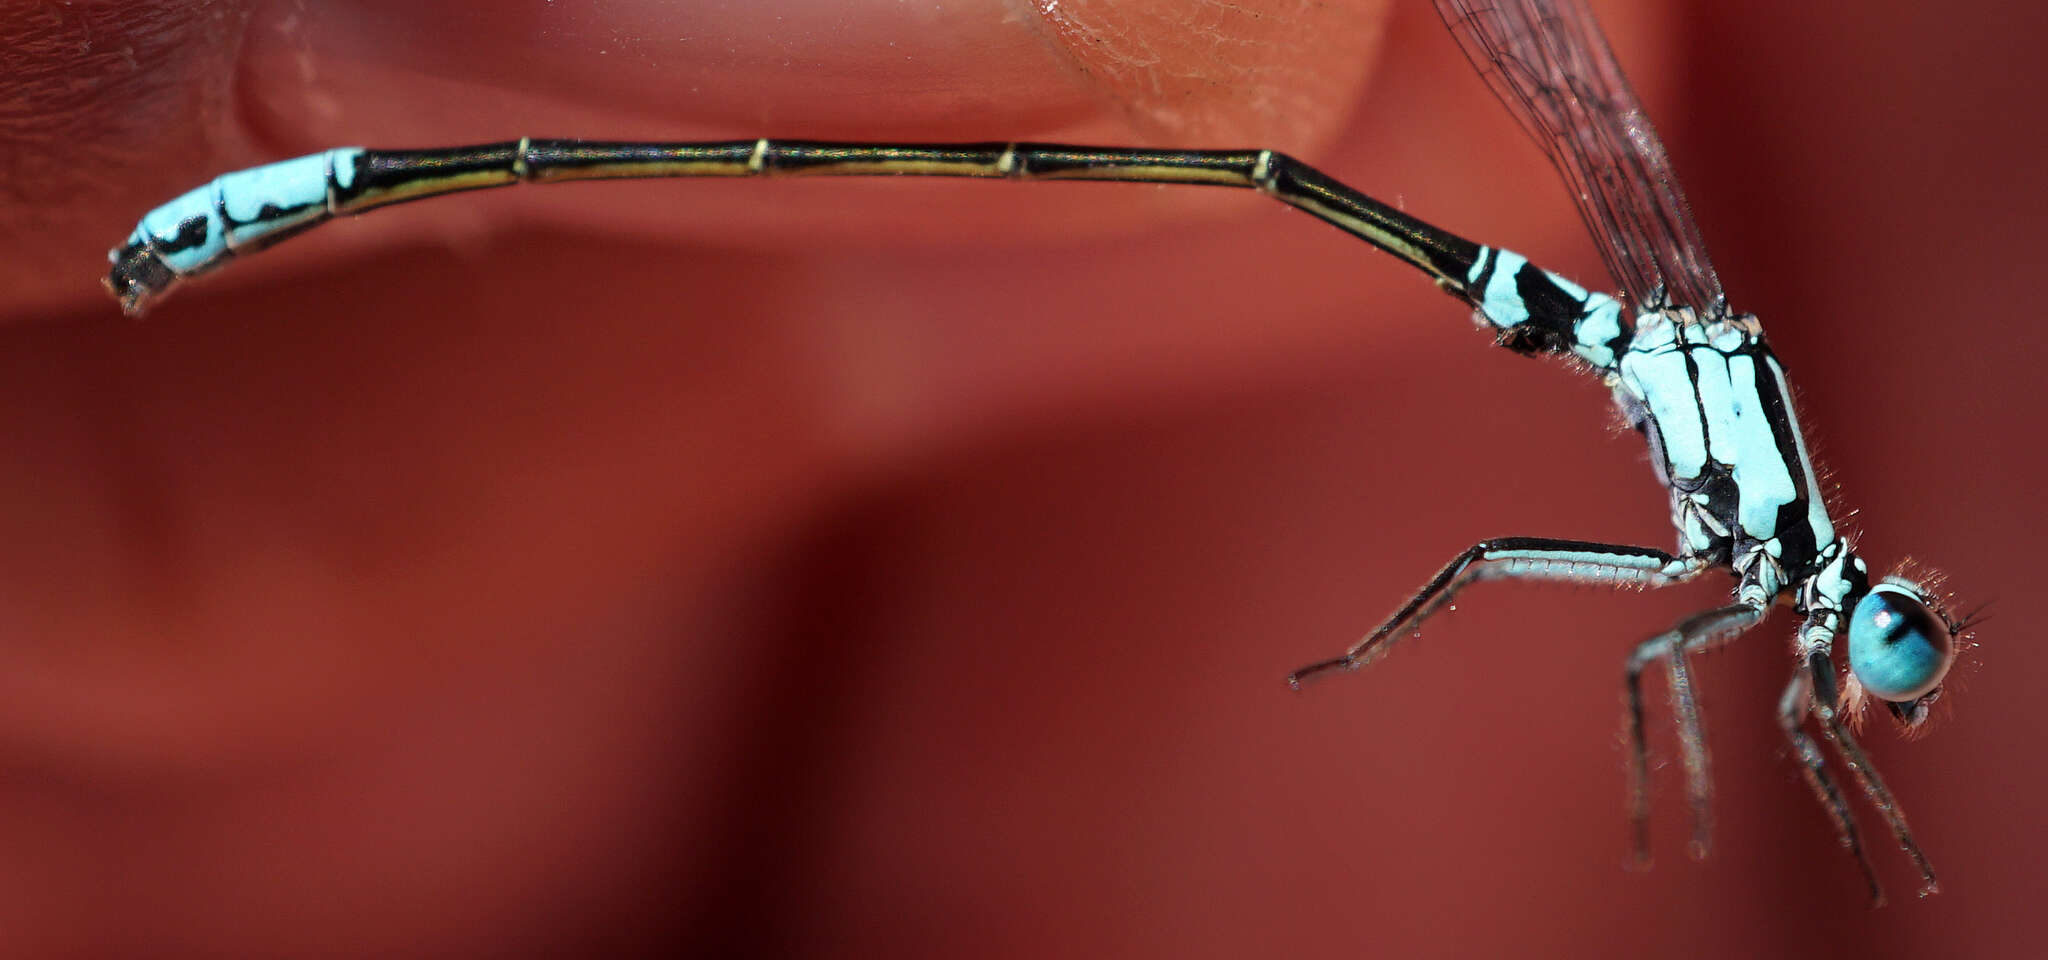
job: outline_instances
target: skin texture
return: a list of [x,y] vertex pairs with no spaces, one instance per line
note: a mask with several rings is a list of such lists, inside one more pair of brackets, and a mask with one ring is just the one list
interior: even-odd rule
[[[1419,215],[1591,282],[1599,268],[1550,172],[1476,82],[1424,4],[948,3],[0,3],[0,216],[7,347],[0,355],[0,643],[0,889],[6,954],[437,955],[688,946],[701,954],[1132,955],[1828,952],[2010,954],[2042,821],[2009,757],[2041,754],[2018,643],[1960,667],[1959,721],[1915,749],[1868,737],[1953,892],[1930,904],[1867,918],[1856,878],[1782,756],[1770,711],[1785,672],[1782,619],[1698,668],[1721,782],[1716,859],[1686,864],[1675,779],[1663,773],[1656,874],[1625,876],[1616,680],[1633,641],[1719,599],[1721,586],[1626,602],[1592,591],[1478,590],[1413,653],[1296,698],[1278,678],[1354,638],[1460,547],[1502,533],[1670,544],[1662,500],[1633,440],[1607,438],[1600,390],[1487,348],[1450,302],[1385,257],[1252,195],[1125,186],[818,182],[577,185],[445,200],[332,225],[183,290],[143,323],[124,322],[94,287],[103,253],[146,208],[223,170],[339,144],[434,145],[520,136],[1000,138],[1285,149]],[[1765,321],[1882,563],[1909,548],[1939,559],[1971,597],[2021,597],[2040,452],[1992,440],[2041,415],[2030,372],[2042,338],[2012,284],[1945,282],[2045,253],[2020,205],[2039,134],[2017,128],[2038,24],[1877,16],[1834,49],[1838,19],[1764,4],[1602,12],[1680,163],[1730,289]],[[1906,874],[1874,839],[1895,894]],[[1944,337],[1905,335],[1937,315]]]

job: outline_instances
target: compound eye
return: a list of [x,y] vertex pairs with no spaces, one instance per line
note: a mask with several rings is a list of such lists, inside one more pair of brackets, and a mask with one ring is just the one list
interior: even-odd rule
[[1883,700],[1899,703],[1913,701],[1938,687],[1954,655],[1954,642],[1949,624],[1930,607],[1923,593],[1909,584],[1886,582],[1873,587],[1857,604],[1848,623],[1848,651],[1850,668],[1867,691]]

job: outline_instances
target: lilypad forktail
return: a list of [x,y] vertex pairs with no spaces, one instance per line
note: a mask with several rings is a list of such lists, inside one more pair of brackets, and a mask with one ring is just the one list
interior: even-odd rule
[[[1559,356],[1609,388],[1625,422],[1644,436],[1677,533],[1676,550],[1542,537],[1493,538],[1463,550],[1400,609],[1341,655],[1300,669],[1289,681],[1363,667],[1476,580],[1525,578],[1658,588],[1722,570],[1735,580],[1729,600],[1637,645],[1624,665],[1630,808],[1638,857],[1646,856],[1649,811],[1641,676],[1660,664],[1668,679],[1693,817],[1692,850],[1703,855],[1711,840],[1709,760],[1687,655],[1734,638],[1760,623],[1773,605],[1788,604],[1802,617],[1777,717],[1797,763],[1878,901],[1883,896],[1853,816],[1820,747],[1829,742],[1920,874],[1922,895],[1936,890],[1936,877],[1897,803],[1848,728],[1853,712],[1874,701],[1909,728],[1925,721],[1966,629],[1927,586],[1900,576],[1877,580],[1834,525],[1792,405],[1787,379],[1756,318],[1730,308],[1662,146],[1583,0],[1436,0],[1438,10],[1474,66],[1563,175],[1619,292],[1589,291],[1506,250],[1484,246],[1414,218],[1273,150],[1158,150],[1020,143],[906,144],[755,140],[667,143],[523,138],[478,146],[415,150],[337,149],[223,175],[145,215],[126,243],[112,253],[108,285],[127,311],[138,314],[180,282],[334,218],[404,201],[494,186],[593,179],[779,176],[931,176],[1026,180],[1093,180],[1255,189],[1389,252],[1468,305],[1497,343],[1522,354]],[[1846,640],[1847,677],[1834,664],[1836,639]]]

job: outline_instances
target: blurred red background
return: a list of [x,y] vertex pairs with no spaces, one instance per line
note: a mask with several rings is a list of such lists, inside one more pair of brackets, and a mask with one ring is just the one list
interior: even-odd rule
[[1934,563],[1965,602],[2000,601],[1951,682],[1953,714],[1917,743],[1874,722],[1864,737],[1944,878],[1941,896],[1915,903],[1909,866],[1857,806],[1894,904],[1877,913],[1785,754],[1772,712],[1787,671],[1788,615],[1698,664],[1719,788],[1714,856],[1689,862],[1674,739],[1659,722],[1654,872],[1623,872],[1620,660],[1637,640],[1720,598],[1720,582],[1651,595],[1488,585],[1372,671],[1290,695],[1286,670],[1340,650],[1464,545],[1504,533],[1670,544],[1662,493],[1597,386],[1490,348],[1453,303],[1385,257],[1257,196],[1154,187],[838,181],[581,185],[442,200],[331,227],[190,287],[138,324],[96,295],[101,253],[148,207],[222,170],[342,143],[419,147],[521,136],[1017,138],[1282,148],[1429,220],[1591,281],[1601,272],[1556,178],[1466,67],[1427,4],[816,4],[26,3],[0,0],[15,58],[0,70],[0,338],[0,831],[0,948],[11,954],[511,954],[676,947],[707,955],[2020,955],[2034,952],[2044,836],[2031,548],[2041,542],[2038,273],[2043,254],[2041,7],[1983,2],[1806,7],[1747,1],[1601,9],[1674,154],[1735,305],[1763,315],[1869,559]]

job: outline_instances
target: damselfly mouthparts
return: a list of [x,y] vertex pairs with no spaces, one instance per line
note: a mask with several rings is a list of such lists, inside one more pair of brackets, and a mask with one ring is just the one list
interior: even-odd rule
[[[1502,249],[1482,246],[1403,214],[1279,152],[1148,150],[1013,143],[926,145],[755,140],[708,143],[601,142],[528,138],[472,147],[394,151],[343,148],[228,174],[149,213],[113,258],[108,284],[128,312],[138,313],[181,281],[340,215],[422,197],[514,183],[609,178],[884,175],[1111,181],[1241,187],[1258,190],[1363,239],[1426,273],[1439,287],[1469,304],[1500,344],[1523,354],[1559,355],[1608,386],[1626,422],[1646,437],[1658,477],[1669,491],[1676,551],[1531,536],[1484,541],[1463,551],[1402,608],[1342,655],[1298,670],[1291,681],[1364,666],[1475,580],[1512,578],[1651,587],[1680,583],[1720,569],[1736,580],[1730,600],[1638,645],[1626,662],[1629,786],[1638,855],[1647,848],[1648,799],[1640,677],[1659,662],[1667,672],[1694,821],[1693,850],[1704,854],[1711,840],[1709,761],[1686,657],[1755,627],[1774,604],[1790,604],[1802,617],[1778,717],[1800,769],[1860,866],[1874,898],[1882,898],[1848,805],[1807,723],[1814,721],[1920,872],[1924,894],[1936,881],[1897,804],[1848,729],[1852,713],[1873,697],[1907,727],[1925,721],[1964,629],[1924,585],[1896,577],[1873,583],[1865,565],[1835,527],[1791,405],[1790,389],[1755,317],[1730,309],[1660,143],[1582,0],[1437,0],[1439,11],[1471,61],[1563,175],[1620,291],[1591,292]],[[1837,637],[1846,639],[1849,675],[1839,675],[1832,655]]]

